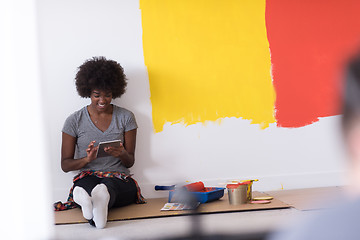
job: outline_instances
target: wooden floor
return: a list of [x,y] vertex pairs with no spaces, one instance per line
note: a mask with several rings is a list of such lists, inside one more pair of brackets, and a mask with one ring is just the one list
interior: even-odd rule
[[[119,221],[151,218],[164,217],[188,215],[193,213],[190,211],[159,211],[167,202],[167,198],[157,198],[155,199],[148,199],[146,204],[135,204],[120,208],[110,209],[108,217],[108,221]],[[197,208],[197,213],[202,214],[221,213],[232,212],[249,211],[271,209],[289,208],[289,205],[275,198],[269,204],[250,204],[250,203],[238,205],[230,205],[226,193],[225,196],[218,200],[211,202],[202,204]],[[58,224],[81,223],[87,223],[87,220],[83,218],[80,208],[70,210],[55,212],[55,223]],[[267,193],[254,192],[253,197],[262,196],[267,196]]]
[[333,199],[337,198],[337,196],[341,195],[344,190],[344,187],[324,187],[320,188],[298,189],[290,190],[270,191],[266,193],[271,195],[295,208],[299,210],[313,210],[326,208],[329,206],[325,202],[329,202],[331,203]]
[[194,225],[199,225],[199,229],[206,234],[239,234],[259,232],[270,232],[283,227],[292,222],[297,220],[302,216],[307,216],[318,212],[321,207],[310,204],[309,203],[317,199],[322,199],[326,196],[339,194],[342,188],[333,187],[331,188],[322,188],[291,190],[275,191],[267,193],[294,207],[291,208],[270,210],[238,212],[209,214],[205,214],[196,219],[189,216],[168,217],[145,219],[139,219],[124,221],[112,221],[108,223],[105,229],[97,229],[91,226],[87,223],[58,225],[55,226],[55,239],[110,239],[114,240],[119,239],[158,239],[173,236],[181,236],[188,235]]

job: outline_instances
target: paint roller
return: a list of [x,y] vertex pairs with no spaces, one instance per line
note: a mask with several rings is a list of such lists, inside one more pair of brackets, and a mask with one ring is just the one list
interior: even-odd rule
[[204,183],[200,181],[198,182],[192,183],[184,185],[172,185],[168,186],[160,185],[155,185],[155,190],[158,191],[166,191],[177,190],[182,188],[190,192],[196,192],[203,191],[205,188]]

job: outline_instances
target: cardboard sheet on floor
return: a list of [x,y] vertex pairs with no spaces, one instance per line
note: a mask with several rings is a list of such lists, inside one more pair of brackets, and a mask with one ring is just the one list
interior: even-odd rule
[[[147,199],[147,204],[135,204],[124,207],[112,209],[109,211],[108,218],[109,221],[116,221],[125,220],[140,219],[175,216],[187,215],[191,213],[190,211],[159,211],[167,201],[167,198],[157,198],[155,199]],[[287,208],[291,206],[275,198],[269,204],[252,204],[230,205],[226,193],[222,199],[211,202],[202,204],[198,207],[198,212],[202,214],[232,212],[245,211]],[[76,208],[70,210],[55,212],[55,224],[64,224],[83,223],[88,222],[83,217],[80,209]],[[267,196],[264,193],[254,192],[252,196]]]
[[296,189],[292,190],[288,190],[270,191],[265,193],[276,198],[281,201],[290,205],[290,206],[302,211],[307,210],[314,210],[327,208],[338,196],[341,196],[344,187],[322,187],[320,188]]

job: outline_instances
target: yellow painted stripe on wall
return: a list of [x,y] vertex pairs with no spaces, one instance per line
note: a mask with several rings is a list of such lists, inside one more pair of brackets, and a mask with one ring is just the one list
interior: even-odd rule
[[143,40],[144,56],[149,75],[154,131],[161,132],[166,122],[174,123],[193,124],[200,122],[213,121],[227,117],[235,117],[251,120],[251,124],[259,124],[261,128],[266,128],[270,123],[274,123],[274,108],[275,94],[271,79],[270,70],[271,66],[270,59],[269,45],[267,40],[265,22],[265,0],[140,0],[140,6],[142,14]]

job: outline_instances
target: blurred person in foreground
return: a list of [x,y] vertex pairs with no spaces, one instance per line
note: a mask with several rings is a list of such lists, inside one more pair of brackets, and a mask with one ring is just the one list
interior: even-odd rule
[[349,175],[350,183],[342,196],[337,196],[337,199],[341,197],[337,204],[330,208],[316,213],[305,219],[300,223],[278,232],[269,237],[272,240],[277,240],[324,239],[328,240],[335,239],[360,239],[360,225],[359,221],[360,215],[360,55],[356,55],[349,63],[346,70],[343,104],[342,128],[346,150],[349,156]]

